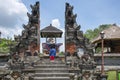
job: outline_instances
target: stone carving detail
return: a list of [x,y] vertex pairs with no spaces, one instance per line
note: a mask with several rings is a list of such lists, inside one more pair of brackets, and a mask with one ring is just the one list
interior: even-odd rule
[[88,54],[84,54],[81,59],[83,64],[91,64],[91,59],[89,55]]
[[[75,67],[74,68],[78,69],[78,65],[79,66],[79,70],[81,70],[77,72],[80,72],[78,76],[79,76],[83,79],[81,80],[92,80],[93,72],[94,72],[95,64],[93,57],[93,50],[92,52],[93,45],[90,44],[89,39],[87,39],[87,38],[83,36],[83,31],[79,30],[81,29],[81,26],[77,24],[76,20],[77,14],[74,14],[73,11],[73,6],[72,6],[68,3],[66,3],[65,19],[65,43],[66,51],[65,49],[66,53],[66,61],[68,61],[67,64],[72,65],[71,68]],[[71,63],[70,60],[71,55],[72,57],[74,56],[74,58],[71,58]],[[76,63],[77,62],[76,68],[74,65],[76,64]],[[75,56],[76,56],[78,57],[75,58]],[[74,47],[74,48],[72,47],[73,45]]]
[[29,19],[29,21],[27,25],[24,24],[22,25],[24,29],[22,32],[22,35],[17,35],[19,36],[15,35],[14,34],[14,38],[16,42],[17,43],[15,47],[12,47],[14,48],[10,50],[12,50],[12,53],[16,53],[17,51],[18,54],[22,52],[21,51],[24,53],[29,48],[27,47],[31,45],[34,46],[32,44],[36,45],[35,48],[35,50],[39,51],[40,39],[40,34],[39,30],[40,32],[39,19],[39,2],[35,2],[37,3],[34,5],[30,5],[31,9],[32,9],[31,14],[29,13],[27,13],[27,15]]
[[91,76],[91,72],[89,71],[85,71],[82,76],[83,76],[83,80],[92,80]]
[[66,45],[72,42],[76,45],[76,48],[80,47],[79,44],[82,43],[83,43],[83,38],[84,40],[83,33],[84,32],[80,31],[81,26],[77,24],[76,20],[77,14],[73,14],[73,6],[69,5],[69,3],[66,3],[66,7],[65,16],[65,28],[66,34],[65,35],[66,47],[68,46]]
[[[68,44],[73,43],[76,45],[76,49],[75,52],[77,52],[77,49],[82,48],[86,54],[87,53],[92,54],[92,48],[91,44],[90,44],[88,39],[83,36],[83,32],[80,30],[81,26],[77,24],[76,20],[77,14],[73,14],[73,6],[72,6],[68,3],[66,3],[65,19],[65,33],[66,31],[65,36],[65,46],[67,47]],[[69,51],[69,49],[68,51],[66,47],[66,52]]]

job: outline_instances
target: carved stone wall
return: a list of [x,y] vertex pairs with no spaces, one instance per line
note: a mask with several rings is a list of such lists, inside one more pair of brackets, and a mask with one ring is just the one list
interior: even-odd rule
[[24,29],[22,32],[22,34],[17,36],[16,34],[14,37],[14,38],[17,44],[16,45],[12,50],[12,52],[16,52],[20,53],[21,51],[24,52],[29,49],[31,49],[28,47],[31,47],[35,50],[33,51],[37,50],[39,53],[40,49],[40,20],[39,16],[40,18],[39,14],[40,16],[39,11],[39,2],[37,2],[33,5],[30,5],[31,9],[32,9],[31,13],[32,14],[28,13],[27,14],[29,20],[27,25],[24,24],[22,25]]
[[[65,16],[65,47],[66,59],[66,63],[71,66],[69,67],[73,69],[78,69],[78,76],[80,76],[82,80],[92,80],[95,67],[96,67],[95,64],[92,53],[92,49],[93,47],[87,38],[83,36],[83,32],[80,30],[81,26],[77,24],[76,19],[77,15],[75,14],[73,14],[73,6],[72,6],[68,3],[66,3]],[[73,57],[73,56],[75,57],[76,55],[76,61],[74,58],[70,58]],[[74,66],[74,64],[77,64],[77,66]],[[78,68],[79,66],[79,70]]]
[[66,3],[65,16],[65,44],[66,50],[65,50],[67,53],[68,49],[67,51],[68,47],[67,49],[67,44],[72,43],[74,43],[76,45],[76,49],[75,52],[77,52],[77,49],[81,48],[84,49],[85,52],[87,52],[90,48],[91,47],[88,39],[83,36],[83,31],[80,30],[81,26],[77,24],[76,20],[77,14],[74,14],[73,11],[73,6],[72,6],[68,3]]

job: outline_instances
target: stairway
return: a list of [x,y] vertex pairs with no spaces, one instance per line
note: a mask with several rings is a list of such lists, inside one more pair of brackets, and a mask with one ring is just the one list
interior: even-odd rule
[[54,62],[50,62],[49,58],[43,58],[42,61],[41,59],[39,63],[38,61],[38,64],[34,66],[36,71],[35,72],[34,76],[33,77],[34,80],[70,80],[69,74],[70,75],[69,71],[65,63],[63,62],[62,61],[60,58],[56,58]]

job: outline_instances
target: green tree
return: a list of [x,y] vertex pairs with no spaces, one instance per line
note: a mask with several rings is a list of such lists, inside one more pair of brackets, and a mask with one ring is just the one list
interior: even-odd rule
[[93,29],[95,30],[89,29],[87,30],[84,35],[86,37],[90,40],[91,40],[98,36],[101,31],[105,29],[110,27],[112,25],[110,24],[104,24],[102,25],[101,25],[97,28]]
[[10,50],[10,45],[15,43],[13,41],[12,39],[1,38],[0,43],[0,52],[4,53],[8,53]]

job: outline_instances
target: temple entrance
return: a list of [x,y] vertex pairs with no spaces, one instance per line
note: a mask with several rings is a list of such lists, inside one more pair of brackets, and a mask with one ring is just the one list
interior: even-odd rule
[[[66,3],[65,18],[65,51],[63,56],[58,55],[55,59],[55,62],[51,62],[51,61],[50,57],[49,59],[50,49],[53,44],[55,47],[55,53],[59,54],[59,47],[64,43],[58,43],[56,39],[62,37],[62,33],[64,33],[59,29],[58,29],[51,24],[43,29],[41,30],[40,31],[39,6],[39,2],[36,2],[36,4],[32,6],[31,4],[32,12],[32,14],[27,13],[28,17],[29,17],[29,21],[27,25],[23,25],[24,29],[21,36],[15,36],[15,40],[17,43],[17,44],[11,52],[16,54],[12,56],[10,67],[13,72],[12,75],[10,73],[11,78],[14,78],[14,80],[18,80],[17,77],[21,78],[21,80],[66,80],[98,80],[94,74],[96,66],[94,62],[93,55],[91,51],[91,45],[89,44],[89,40],[83,36],[83,32],[80,30],[81,26],[77,24],[76,19],[77,15],[73,13],[73,6],[72,6],[68,3]],[[40,36],[46,39],[42,45],[42,51],[44,55],[41,56],[41,54],[37,54],[35,53],[39,53],[40,41]],[[19,54],[23,54],[22,53],[26,54],[20,57],[19,58]],[[17,75],[16,77],[16,73],[21,75]],[[47,57],[45,56],[46,54],[47,56]],[[27,79],[26,77],[27,75]]]
[[59,38],[63,37],[62,36],[62,32],[63,33],[61,30],[56,28],[57,27],[52,26],[52,24],[50,24],[50,25],[46,27],[39,32],[41,32],[40,35],[41,33],[41,38],[46,38],[46,40],[43,44],[42,42],[42,51],[44,55],[48,55],[50,50],[51,45],[55,44],[53,45],[55,45],[56,53],[59,54],[59,47],[64,43],[58,43],[56,39]]

